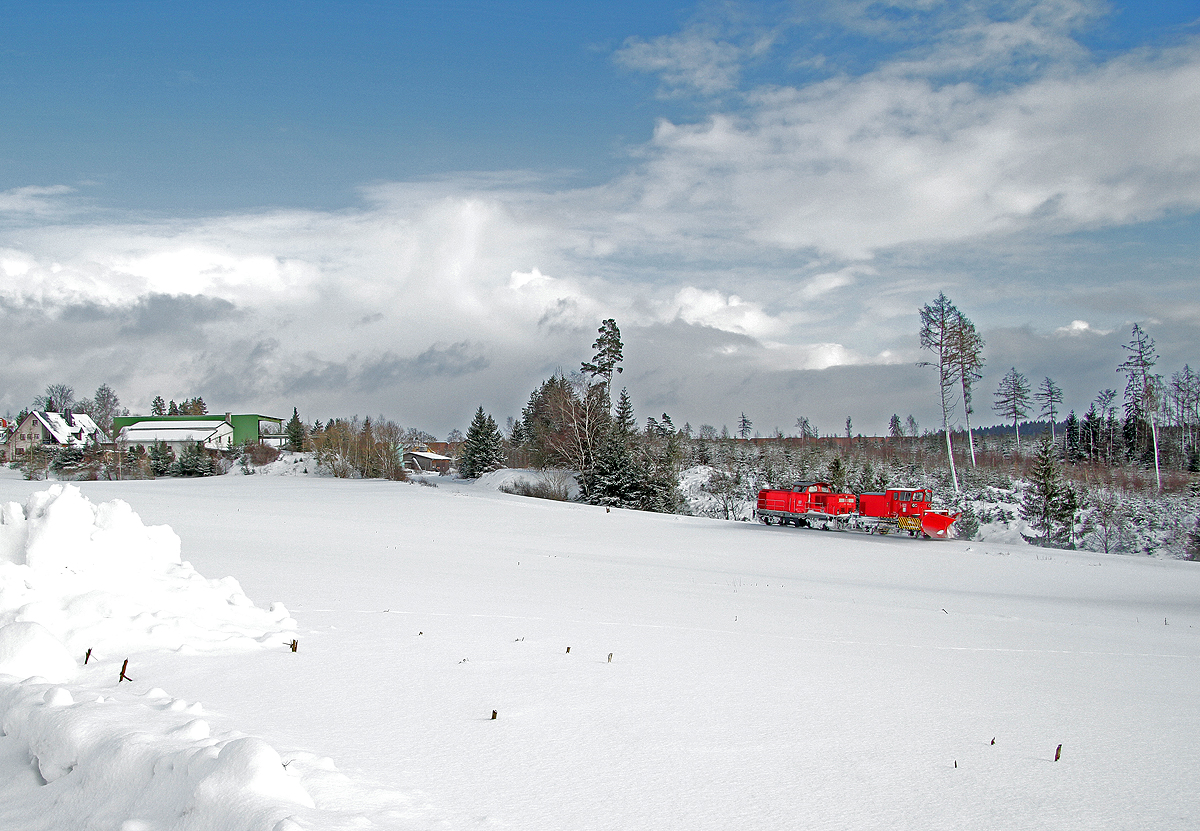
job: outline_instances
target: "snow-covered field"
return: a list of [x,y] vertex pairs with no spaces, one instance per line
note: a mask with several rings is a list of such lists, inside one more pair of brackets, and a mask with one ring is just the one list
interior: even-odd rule
[[[391,482],[235,474],[207,479],[79,483],[93,506],[124,499],[137,517],[110,506],[91,513],[95,528],[143,540],[142,548],[97,542],[85,557],[62,553],[80,535],[0,545],[0,622],[25,621],[0,634],[0,666],[60,671],[43,681],[0,676],[0,829],[512,828],[533,829],[1195,829],[1200,821],[1192,775],[1200,764],[1200,564],[989,543],[923,542],[621,511],[511,496],[489,486],[436,479],[437,488]],[[20,502],[49,486],[0,472],[0,503]],[[181,563],[169,555],[171,537],[142,525],[169,525],[179,539]],[[76,524],[87,521],[78,500],[64,499]],[[6,525],[32,522],[7,508]],[[117,681],[125,658],[132,681]]]

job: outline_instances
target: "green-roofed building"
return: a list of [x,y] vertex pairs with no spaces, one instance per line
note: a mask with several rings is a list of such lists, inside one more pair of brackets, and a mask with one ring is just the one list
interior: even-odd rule
[[156,424],[168,424],[174,422],[225,422],[231,425],[233,432],[230,440],[233,445],[259,442],[261,437],[261,422],[267,422],[282,427],[283,419],[257,414],[243,414],[225,413],[225,414],[159,416],[148,415],[120,416],[113,419],[114,440],[121,441],[121,430],[137,425],[141,427],[150,427]]

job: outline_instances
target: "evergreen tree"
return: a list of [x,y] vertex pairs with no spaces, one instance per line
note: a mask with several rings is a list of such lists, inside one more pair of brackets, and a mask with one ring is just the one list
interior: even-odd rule
[[170,448],[164,442],[160,441],[154,443],[149,449],[149,464],[151,473],[155,476],[163,476],[167,475],[174,460],[174,455]]
[[751,436],[753,422],[742,412],[739,418],[737,431],[742,440],[747,439]]
[[1029,540],[1043,546],[1056,547],[1073,547],[1074,526],[1078,510],[1078,498],[1073,488],[1065,482],[1050,436],[1044,435],[1038,447],[1029,479],[1029,483],[1024,492],[1020,509],[1021,515],[1037,533],[1036,537]]
[[83,447],[73,444],[67,444],[59,447],[55,453],[53,459],[50,463],[50,468],[56,473],[68,478],[76,475],[85,464],[85,453]]
[[626,388],[622,388],[615,411],[613,425],[615,432],[627,439],[638,432],[632,404]]
[[178,406],[174,400],[170,400],[168,408],[167,415],[171,416],[175,416],[180,415],[180,412]]
[[1200,515],[1198,515],[1195,523],[1188,536],[1185,546],[1185,555],[1187,559],[1195,561],[1200,560]]
[[994,396],[996,400],[993,405],[993,410],[1007,420],[1012,421],[1016,435],[1016,446],[1019,452],[1019,421],[1027,416],[1029,412],[1030,396],[1030,388],[1027,378],[1013,367],[1002,379]]
[[1045,377],[1038,390],[1033,395],[1033,399],[1041,405],[1040,416],[1049,418],[1051,426],[1051,436],[1052,442],[1056,441],[1056,420],[1059,406],[1063,400],[1062,391],[1050,377]]
[[1081,447],[1081,438],[1082,428],[1074,410],[1071,409],[1065,423],[1065,457],[1068,462],[1073,464],[1083,458]]
[[288,449],[294,452],[299,452],[303,450],[305,434],[304,426],[298,415],[298,409],[294,407],[293,411],[293,415],[286,425],[285,431],[288,438]]
[[161,396],[156,395],[152,402],[151,410],[151,414],[155,416],[162,416],[166,414],[166,403]]
[[623,372],[622,367],[618,366],[623,359],[623,346],[619,329],[614,319],[605,319],[597,331],[599,336],[593,345],[596,352],[591,362],[583,362],[580,367],[583,373],[599,379],[605,384],[605,395],[608,396],[613,374]]
[[[1157,430],[1155,417],[1159,406],[1162,377],[1149,372],[1157,361],[1155,342],[1136,323],[1132,331],[1131,342],[1122,347],[1129,353],[1125,361],[1117,367],[1117,371],[1126,374],[1125,407],[1126,413],[1125,434],[1128,452],[1134,457],[1146,455],[1146,449],[1152,452],[1159,491],[1161,487]],[[1146,444],[1146,428],[1147,421],[1149,425],[1150,448],[1143,449]]]
[[211,459],[200,442],[192,442],[184,446],[179,457],[170,467],[170,472],[174,475],[189,477],[206,476],[212,474],[212,466]]
[[627,438],[616,430],[611,430],[601,445],[592,468],[584,473],[588,480],[586,489],[581,485],[586,494],[586,502],[597,505],[635,508],[640,506],[645,486],[645,477],[635,460]]
[[480,406],[469,428],[460,450],[459,473],[465,478],[474,479],[485,473],[504,467],[503,438],[493,418],[484,412]]

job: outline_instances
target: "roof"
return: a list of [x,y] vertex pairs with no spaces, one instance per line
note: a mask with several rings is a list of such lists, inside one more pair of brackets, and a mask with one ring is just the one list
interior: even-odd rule
[[232,427],[223,421],[216,422],[211,420],[175,420],[168,422],[157,421],[157,419],[137,422],[123,429],[121,435],[124,441],[137,442],[146,442],[169,441],[173,442],[188,441],[197,441],[202,442],[210,439],[224,427],[231,433]]
[[451,461],[450,457],[427,451],[404,451],[404,455],[409,455],[433,461],[439,461],[443,460],[447,461]]
[[30,414],[43,425],[57,443],[64,445],[70,444],[81,445],[86,444],[94,436],[98,436],[101,441],[109,441],[107,437],[87,414],[79,413],[69,413],[71,420],[70,424],[63,414],[52,412],[40,412],[36,411]]

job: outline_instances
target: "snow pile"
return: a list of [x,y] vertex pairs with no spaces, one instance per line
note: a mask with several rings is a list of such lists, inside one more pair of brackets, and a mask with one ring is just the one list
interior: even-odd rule
[[512,468],[503,468],[482,475],[475,481],[475,485],[486,489],[513,492],[524,486],[532,488],[544,486],[565,492],[570,500],[578,499],[580,490],[573,471],[553,469],[544,470]]
[[[298,453],[290,451],[282,451],[280,457],[264,465],[252,468],[252,472],[259,475],[280,476],[310,476],[329,475],[320,470],[315,454],[309,453]],[[241,473],[241,469],[234,467],[233,473]]]
[[78,828],[85,817],[89,827],[132,829],[296,829],[299,816],[311,816],[314,802],[300,779],[322,767],[303,753],[285,765],[281,755],[263,740],[234,733],[215,737],[200,705],[172,698],[156,688],[140,696],[103,694],[33,681],[0,687],[0,827]]
[[[118,499],[95,506],[73,485],[58,484],[31,495],[23,506],[12,501],[0,507],[0,626],[36,622],[80,660],[89,648],[99,656],[114,656],[148,649],[199,650],[242,648],[285,642],[284,634],[296,626],[281,603],[267,611],[254,607],[233,577],[209,581],[180,559],[180,538],[167,526],[146,526],[128,504]],[[14,643],[32,637],[26,629],[24,635],[7,635]]]
[[[152,665],[142,650],[161,649],[225,652],[263,644],[283,646],[295,625],[281,604],[267,611],[253,607],[234,579],[206,580],[180,558],[180,538],[167,526],[147,527],[123,500],[94,505],[75,486],[59,484],[30,496],[23,506],[13,501],[0,507],[0,828],[117,828],[129,831],[154,828],[283,831],[305,827],[344,828],[362,826],[357,806],[345,804],[346,782],[328,760],[293,752],[286,763],[268,742],[233,731],[213,730],[200,705],[174,698],[156,687],[140,695],[131,690]],[[313,794],[332,792],[317,809]]]

